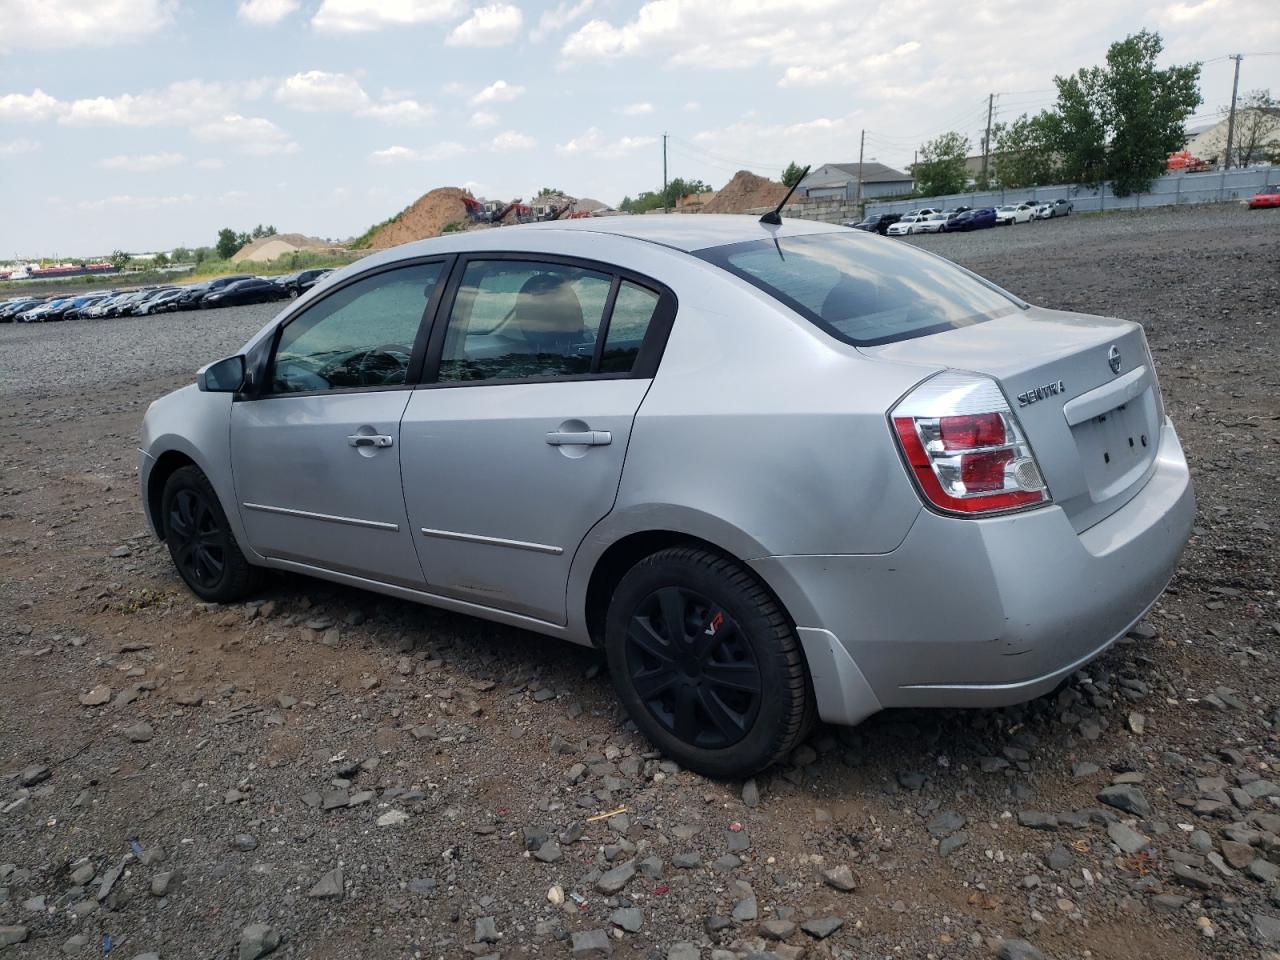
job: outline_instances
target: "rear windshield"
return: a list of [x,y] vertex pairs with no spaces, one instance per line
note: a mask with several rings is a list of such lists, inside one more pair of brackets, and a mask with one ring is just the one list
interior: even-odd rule
[[840,340],[860,347],[919,337],[984,321],[1016,311],[1023,305],[1007,293],[947,261],[906,244],[851,231],[752,241],[701,250],[696,255],[751,283]]

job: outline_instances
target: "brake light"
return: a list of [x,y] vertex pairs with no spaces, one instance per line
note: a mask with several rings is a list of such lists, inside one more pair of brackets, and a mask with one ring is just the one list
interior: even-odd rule
[[1047,503],[1051,500],[1032,450],[999,387],[989,378],[973,374],[950,372],[931,378],[902,400],[891,414],[892,425],[917,485],[928,502],[943,511],[970,516],[1026,509]]

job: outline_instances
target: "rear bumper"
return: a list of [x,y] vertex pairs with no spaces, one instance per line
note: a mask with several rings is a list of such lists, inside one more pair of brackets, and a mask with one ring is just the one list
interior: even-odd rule
[[[1195,503],[1187,464],[1172,424],[1165,420],[1156,468],[1141,492],[1113,514],[1078,535],[1058,506],[987,520],[951,518],[923,511],[903,543],[891,553],[871,556],[771,557],[752,564],[777,592],[802,631],[821,630],[832,639],[825,659],[819,643],[806,643],[822,717],[831,722],[856,722],[879,707],[990,707],[1025,701],[1052,690],[1062,678],[1103,652],[1151,607],[1172,576],[1194,521]],[[853,675],[867,692],[850,691],[846,680],[838,697],[828,674]]]

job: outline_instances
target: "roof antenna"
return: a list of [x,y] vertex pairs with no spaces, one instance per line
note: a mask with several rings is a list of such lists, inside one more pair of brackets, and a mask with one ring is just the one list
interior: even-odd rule
[[782,200],[773,211],[768,212],[760,217],[759,222],[763,224],[774,225],[781,225],[781,219],[780,212],[809,171],[811,167],[807,165],[802,171],[800,176],[791,187]]

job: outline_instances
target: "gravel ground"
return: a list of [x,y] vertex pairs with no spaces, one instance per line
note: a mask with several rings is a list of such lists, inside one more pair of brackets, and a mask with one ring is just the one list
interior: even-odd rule
[[[200,366],[233,353],[287,304],[273,303],[211,310],[195,310],[152,316],[76,321],[45,324],[0,324],[0,396],[62,393],[113,386],[135,386],[158,377],[185,376],[189,381]],[[104,372],[104,350],[111,359]]]
[[255,331],[271,310],[0,330],[0,437],[9,453],[0,476],[0,782],[0,956],[257,957],[327,958],[604,957],[686,960],[910,958],[1280,958],[1280,607],[1276,599],[1277,310],[1280,286],[1280,213],[1211,208],[1129,217],[1079,218],[976,235],[920,239],[1037,303],[1133,317],[1146,323],[1167,400],[1194,466],[1201,514],[1178,576],[1146,622],[1054,696],[1001,711],[890,711],[852,731],[820,730],[784,764],[748,784],[708,781],[655,757],[622,718],[594,654],[512,630],[298,577],[277,577],[254,603],[225,609],[196,603],[145,530],[136,504],[133,444],[144,405]]

